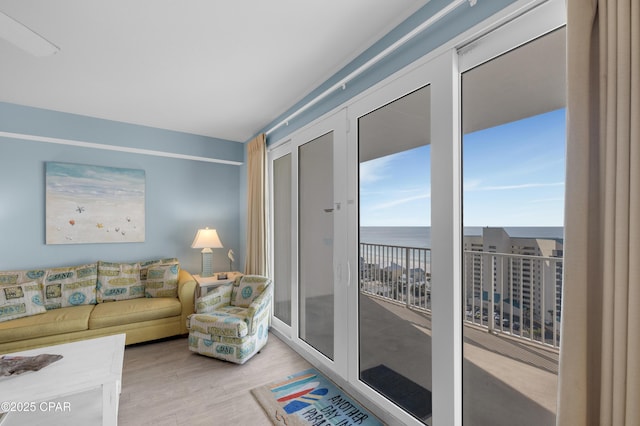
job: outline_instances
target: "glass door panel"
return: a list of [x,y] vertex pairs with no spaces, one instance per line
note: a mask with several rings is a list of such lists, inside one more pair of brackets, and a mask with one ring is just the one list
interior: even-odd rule
[[334,211],[333,172],[334,164],[333,145],[334,133],[329,132],[298,147],[298,206],[299,270],[299,337],[329,359],[334,360]]
[[292,233],[291,226],[291,173],[292,169],[291,154],[286,154],[274,160],[272,164],[273,198],[273,230],[274,286],[274,316],[287,325],[291,327],[291,237]]
[[553,425],[555,421],[562,278],[565,156],[565,30],[559,29],[462,73],[463,226],[463,308],[464,313],[463,418],[466,425]]
[[426,86],[358,118],[359,204],[359,275],[360,283],[358,319],[359,353],[359,379],[424,423],[431,418],[431,345],[430,190],[431,170],[430,133],[430,87]]

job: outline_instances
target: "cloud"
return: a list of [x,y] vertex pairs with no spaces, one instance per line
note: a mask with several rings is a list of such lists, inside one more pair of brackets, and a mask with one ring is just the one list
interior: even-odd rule
[[554,198],[538,199],[536,199],[528,201],[528,203],[532,204],[541,203],[553,202],[564,201],[564,198],[558,197]]
[[424,191],[424,188],[416,187],[414,188],[410,188],[400,189],[396,192],[401,193],[413,193],[420,192]]
[[386,156],[361,163],[359,177],[361,184],[373,183],[384,179],[388,176],[387,172],[387,168],[390,167],[390,163],[394,160],[393,156]]
[[474,180],[474,182],[464,185],[464,191],[494,191],[511,190],[524,189],[546,187],[552,187],[563,186],[566,184],[564,182],[544,183],[531,183],[512,185],[485,186],[480,186],[478,182]]
[[397,206],[403,204],[418,200],[430,198],[430,194],[421,194],[419,195],[397,199],[396,199],[373,206],[371,210],[379,210],[386,209]]
[[478,179],[468,179],[463,182],[463,191],[471,191],[476,190],[476,188],[480,187],[481,181]]
[[[386,196],[390,195],[390,190],[386,188],[376,189],[379,187],[373,187],[377,190],[360,189],[360,194],[361,198],[366,197],[382,195]],[[423,193],[425,189],[424,187],[422,188],[414,188],[394,189],[392,193],[396,194]]]

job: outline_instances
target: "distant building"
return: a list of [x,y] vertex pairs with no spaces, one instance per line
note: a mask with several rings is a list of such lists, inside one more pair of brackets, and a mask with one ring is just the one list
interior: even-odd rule
[[[491,303],[491,282],[493,287],[493,299],[495,306],[505,314],[512,313],[518,316],[531,316],[530,309],[533,309],[534,322],[544,318],[545,323],[552,321],[555,307],[556,321],[560,316],[562,285],[562,262],[557,262],[544,258],[563,258],[563,244],[560,240],[552,239],[510,237],[504,228],[485,227],[482,236],[464,236],[464,280],[466,300],[467,305],[481,306],[485,308]],[[496,256],[476,255],[470,252],[496,253]]]
[[390,262],[392,263],[388,266],[384,267],[383,270],[387,279],[396,280],[397,280],[402,277],[405,271],[405,268],[401,265],[398,264],[394,262]]
[[419,268],[410,268],[408,272],[410,278],[412,282],[422,282],[426,281],[427,275],[424,269],[417,267]]

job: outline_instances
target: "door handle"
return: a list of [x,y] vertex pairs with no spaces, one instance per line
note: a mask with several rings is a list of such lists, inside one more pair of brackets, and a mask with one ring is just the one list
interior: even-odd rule
[[[323,210],[327,213],[330,213],[334,211],[334,208],[327,208]],[[342,203],[339,202],[335,203],[336,207],[335,210],[340,210],[341,206],[341,204]]]

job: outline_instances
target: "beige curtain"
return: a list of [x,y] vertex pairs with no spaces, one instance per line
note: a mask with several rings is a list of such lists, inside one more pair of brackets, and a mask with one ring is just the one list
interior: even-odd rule
[[567,0],[568,108],[565,268],[563,300],[557,425],[640,425],[640,0]]
[[266,190],[265,186],[266,156],[266,134],[261,134],[248,143],[247,150],[247,227],[245,269],[245,274],[251,274],[266,275]]

